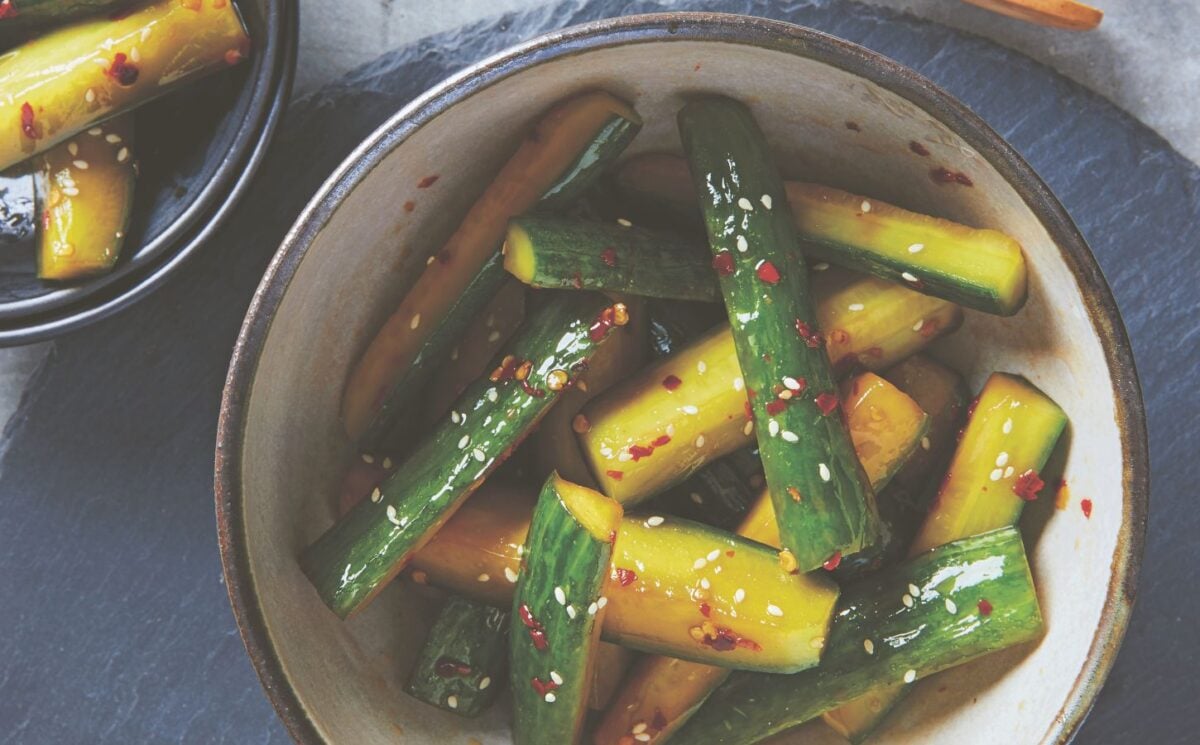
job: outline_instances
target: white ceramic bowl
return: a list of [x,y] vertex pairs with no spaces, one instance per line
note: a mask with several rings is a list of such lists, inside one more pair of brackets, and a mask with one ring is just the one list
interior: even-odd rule
[[[968,224],[1001,229],[1021,241],[1030,263],[1030,302],[1017,317],[1002,319],[969,312],[964,329],[941,343],[937,351],[967,372],[977,387],[991,369],[1021,372],[1058,401],[1072,418],[1065,470],[1074,499],[1065,512],[1035,504],[1025,524],[1048,630],[1040,644],[999,654],[924,681],[880,733],[882,743],[1065,743],[1078,728],[1111,665],[1128,619],[1144,533],[1148,473],[1143,409],[1129,344],[1111,295],[1083,239],[1057,201],[1023,160],[975,115],[923,77],[868,50],[810,30],[759,19],[705,14],[667,14],[605,21],[545,36],[481,63],[421,96],[363,143],[317,194],[282,244],[250,308],[231,366],[222,413],[217,462],[217,505],[222,552],[231,598],[250,655],[273,703],[296,740],[306,743],[507,742],[506,706],[474,722],[439,712],[402,694],[404,670],[422,637],[428,606],[410,587],[392,586],[364,613],[345,623],[325,609],[298,568],[296,556],[335,519],[330,498],[352,453],[338,422],[339,396],[351,366],[424,264],[540,112],[567,94],[599,86],[631,100],[647,122],[632,151],[679,149],[674,116],[685,92],[720,91],[750,103],[786,171]],[[836,742],[831,733],[814,724],[786,737],[789,742]],[[936,183],[929,170],[938,166],[968,174],[973,186]],[[417,182],[438,173],[437,187],[418,191]],[[1095,504],[1089,520],[1078,507],[1081,496]],[[912,152],[910,141],[924,143],[928,158]],[[410,198],[418,205],[412,214],[396,208]]]

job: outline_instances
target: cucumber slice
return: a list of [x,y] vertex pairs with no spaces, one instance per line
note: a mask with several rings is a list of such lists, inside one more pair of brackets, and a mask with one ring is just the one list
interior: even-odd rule
[[403,566],[492,471],[501,464],[571,382],[614,326],[627,322],[623,305],[607,306],[605,297],[590,293],[562,293],[531,318],[517,336],[501,366],[472,385],[460,399],[450,417],[441,422],[383,484],[379,492],[350,511],[305,551],[301,564],[321,598],[337,615],[345,617],[369,601]]
[[409,678],[405,691],[421,701],[464,716],[473,717],[481,713],[493,703],[500,689],[507,662],[509,630],[509,614],[496,608],[461,598],[451,597],[437,616]]
[[4,122],[0,136],[0,171],[46,150],[119,113],[127,111],[199,77],[239,62],[250,53],[250,39],[233,2],[194,9],[178,0],[159,0],[117,17],[96,17],[57,29],[4,53],[0,60],[0,122]]
[[738,673],[717,689],[704,705],[676,734],[677,741],[694,745],[737,745],[754,743],[806,721],[877,686],[882,681],[905,685],[947,668],[1042,636],[1043,620],[1019,531],[1006,528],[925,551],[905,563],[861,580],[845,589],[829,634],[820,667],[791,676]]
[[18,38],[21,33],[37,28],[55,24],[62,24],[128,4],[128,0],[4,0],[0,5],[0,9],[8,12],[0,12],[0,47],[7,47],[10,40]]
[[36,159],[43,210],[38,250],[38,277],[50,280],[70,280],[111,270],[119,257],[132,208],[137,170],[132,152],[134,127],[132,115],[123,115],[94,128],[44,152]]
[[[1036,496],[1037,472],[1044,466],[1067,423],[1065,414],[1054,402],[1022,378],[995,372],[988,380],[975,405],[957,447],[947,475],[922,526],[910,548],[910,554],[916,554],[957,539],[1015,524],[1027,499]],[[882,686],[823,715],[825,722],[857,743],[871,733],[906,693],[905,686]]]
[[521,572],[514,595],[510,639],[511,677],[514,717],[514,741],[520,745],[539,743],[554,745],[578,742],[586,710],[587,687],[591,679],[605,608],[600,601],[613,552],[613,544],[623,511],[618,503],[594,491],[566,481],[554,474],[545,483],[532,519]]
[[[579,436],[582,450],[602,491],[626,505],[637,503],[678,484],[712,461],[755,444],[754,430],[746,418],[747,395],[730,327],[724,323],[667,358],[648,367],[587,405],[582,412],[588,428]],[[883,369],[927,346],[941,335],[956,328],[961,319],[961,309],[946,301],[922,295],[892,283],[832,268],[813,273],[820,327],[829,330],[826,350],[842,372]],[[633,448],[648,448],[664,436],[671,438],[667,447],[656,446],[651,457],[634,458]],[[806,407],[815,409],[811,401],[803,401]]]
[[592,289],[650,297],[715,302],[722,298],[699,245],[675,237],[630,226],[543,216],[527,216],[510,221],[504,246],[504,266],[516,278],[533,287],[557,289]]
[[[590,183],[598,172],[596,167],[580,168],[580,158],[603,151],[606,160],[625,147],[641,125],[631,107],[605,92],[591,92],[562,101],[542,115],[524,141],[467,213],[457,230],[438,251],[371,342],[351,374],[343,394],[342,415],[344,428],[352,441],[359,442],[365,432],[386,426],[371,424],[379,415],[379,407],[397,379],[419,355],[444,360],[450,348],[429,343],[484,262],[501,246],[508,219],[532,209],[548,193],[567,194],[563,179],[570,175]],[[612,147],[595,150],[600,141],[611,141]],[[569,189],[584,188],[582,181]]]

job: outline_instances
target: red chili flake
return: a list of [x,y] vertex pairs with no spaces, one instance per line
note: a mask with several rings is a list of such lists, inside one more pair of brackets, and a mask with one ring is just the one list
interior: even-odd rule
[[751,640],[743,638],[730,629],[723,627],[717,627],[715,636],[705,636],[701,642],[717,651],[730,651],[738,647],[761,652],[761,646]]
[[589,328],[589,338],[594,342],[601,342],[615,325],[615,315],[611,306],[603,309]]
[[777,284],[780,279],[780,273],[773,263],[768,260],[764,260],[756,269],[756,274],[760,280],[768,284],[773,285]]
[[648,725],[656,730],[661,730],[667,727],[668,723],[660,708],[656,707],[652,718]]
[[610,267],[615,267],[617,264],[617,253],[613,247],[607,247],[601,252],[600,257],[604,264]]
[[861,128],[859,124],[853,121],[846,121],[845,124],[846,129],[857,132],[861,132]]
[[40,138],[35,126],[35,113],[33,108],[29,102],[24,102],[21,107],[21,128],[26,137],[36,140]]
[[1081,509],[1085,517],[1089,519],[1091,515],[1093,506],[1092,500],[1084,498],[1080,503]]
[[410,213],[415,210],[415,202],[411,201],[406,201],[403,206],[404,212]]
[[750,403],[748,400],[744,403],[745,411],[745,416],[747,420],[753,420],[753,411]]
[[711,613],[711,607],[707,602],[703,602],[699,604],[699,610],[702,615],[706,617],[709,617]]
[[837,409],[839,402],[839,398],[837,394],[832,392],[825,392],[816,396],[814,401],[823,416],[827,416]]
[[801,319],[797,318],[795,321],[795,328],[800,338],[805,341],[806,345],[811,348],[819,348],[824,344],[824,340],[822,336]]
[[519,607],[519,616],[521,621],[527,628],[532,642],[537,650],[545,650],[548,645],[544,627],[534,616],[526,604],[522,603]]
[[925,157],[930,156],[930,151],[921,143],[914,140],[909,142],[909,147],[912,152],[920,156]]
[[922,325],[920,333],[925,338],[931,338],[937,334],[940,329],[940,322],[936,319],[927,319]]
[[734,557],[735,555],[735,551],[733,550],[728,550],[725,552],[727,557]]
[[701,63],[696,63],[693,68],[693,72],[698,72],[701,68]]
[[109,67],[106,74],[120,85],[124,87],[132,86],[137,81],[139,73],[137,66],[129,62],[125,53],[116,53]]
[[524,392],[529,395],[535,398],[540,398],[544,397],[546,392],[533,386],[526,380],[521,380],[520,383]]
[[618,481],[623,480],[623,472],[619,470],[607,470],[606,475]]
[[609,531],[608,543],[612,544],[615,543],[617,537],[617,533],[615,529]]
[[1011,489],[1017,496],[1026,501],[1033,501],[1037,499],[1038,493],[1045,485],[1043,481],[1035,470],[1030,469],[1021,474],[1016,480]]
[[983,616],[989,616],[993,609],[992,603],[985,599],[979,599],[978,606],[979,613]]
[[681,379],[673,374],[669,374],[661,382],[662,386],[669,391],[675,391],[682,383]]
[[665,434],[660,436],[651,442],[651,447],[660,447],[664,446],[670,442],[671,440],[670,436]]
[[727,251],[722,251],[715,254],[712,263],[712,268],[722,277],[732,275],[735,269],[733,256],[731,252]]
[[641,458],[648,457],[653,454],[654,450],[653,446],[644,446],[635,444],[629,447],[628,451],[634,462],[638,462]]
[[844,329],[834,329],[829,335],[830,341],[837,344],[843,344],[848,343],[850,339],[850,335]]
[[437,675],[442,678],[463,677],[470,675],[472,673],[472,669],[469,665],[447,657],[441,657],[435,663],[434,670]]
[[543,681],[536,677],[535,677],[530,680],[532,686],[539,696],[544,697],[548,693],[560,687],[553,680]]
[[16,7],[12,0],[0,0],[0,20],[15,17],[19,14]]
[[638,577],[635,571],[629,569],[617,567],[615,571],[617,581],[622,587],[626,587],[637,581]]
[[837,569],[840,564],[842,559],[842,555],[840,551],[835,551],[822,565],[823,569],[831,572]]
[[417,188],[424,189],[431,187],[440,177],[437,173],[433,175],[429,175],[421,179],[417,184]]
[[776,416],[786,410],[788,401],[783,399],[774,399],[766,404],[765,408],[767,416]]
[[936,183],[940,183],[944,184],[955,183],[969,187],[973,186],[973,182],[966,174],[950,170],[944,167],[939,166],[930,170],[930,178]]

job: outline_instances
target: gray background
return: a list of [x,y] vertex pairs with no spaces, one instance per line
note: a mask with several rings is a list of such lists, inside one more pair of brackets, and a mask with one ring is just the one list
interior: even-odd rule
[[[407,48],[294,107],[255,197],[209,250],[150,300],[122,315],[55,343],[0,353],[0,417],[20,408],[5,428],[0,489],[0,743],[286,742],[250,668],[225,602],[211,521],[211,458],[216,409],[229,351],[246,302],[283,230],[321,179],[374,124],[445,74],[535,32],[622,10],[716,6],[717,2],[608,3],[577,0],[554,5],[528,0],[444,2],[302,0],[302,46],[298,93],[315,90],[390,49]],[[1096,0],[1110,13],[1100,31],[1084,35],[1036,29],[946,0],[878,2],[936,19],[942,26],[839,0],[782,3],[744,0],[741,7],[817,26],[880,50],[922,71],[963,99],[1014,143],[1056,190],[1095,248],[1130,325],[1150,411],[1156,497],[1141,598],[1125,649],[1081,742],[1195,742],[1197,645],[1192,631],[1200,606],[1189,589],[1199,567],[1191,545],[1199,525],[1190,504],[1197,476],[1189,426],[1200,414],[1189,378],[1200,365],[1194,284],[1200,198],[1199,171],[1153,133],[1083,87],[1092,88],[1154,127],[1185,155],[1200,156],[1200,123],[1193,113],[1200,72],[1191,33],[1200,21],[1200,8],[1187,1]],[[945,26],[990,37],[1061,70],[1079,86],[1022,56]],[[521,12],[498,23],[486,20],[509,10]]]

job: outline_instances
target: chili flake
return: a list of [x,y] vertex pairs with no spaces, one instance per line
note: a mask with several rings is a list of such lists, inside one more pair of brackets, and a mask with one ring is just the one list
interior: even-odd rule
[[542,681],[538,677],[534,677],[530,680],[532,686],[539,696],[544,698],[546,694],[558,688],[559,686],[554,680]]
[[618,481],[623,480],[623,471],[617,470],[607,470],[606,475]]
[[606,248],[601,252],[600,257],[604,264],[610,267],[617,267],[617,254],[614,248],[610,246]]
[[713,270],[716,270],[719,276],[727,276],[732,275],[735,269],[733,256],[731,252],[727,251],[722,251],[715,254],[712,263]]
[[662,381],[661,385],[669,391],[674,391],[680,386],[682,382],[680,378],[672,374],[668,374]]
[[840,551],[835,551],[822,565],[823,569],[831,572],[837,569],[840,564],[842,559],[842,555]]
[[989,616],[993,609],[992,603],[985,599],[980,599],[978,603],[978,609],[980,614],[984,616]]
[[644,446],[635,444],[629,447],[628,451],[634,462],[638,461],[642,458],[647,457],[653,454],[654,450],[653,446]]
[[798,335],[806,344],[809,348],[820,348],[824,343],[822,336],[801,319],[797,318],[795,321],[795,328]]
[[930,151],[922,144],[914,140],[909,142],[909,147],[912,152],[920,156],[925,157],[930,156]]
[[441,678],[462,677],[470,675],[473,670],[469,665],[447,657],[441,657],[435,663],[434,669],[436,674]]
[[1017,496],[1026,501],[1032,501],[1036,500],[1040,491],[1045,485],[1043,481],[1035,470],[1029,469],[1020,475],[1013,484],[1012,490]]
[[964,173],[950,170],[944,167],[939,166],[930,170],[929,174],[931,179],[936,183],[945,184],[955,183],[969,187],[973,186],[973,181]]
[[638,577],[635,571],[629,569],[617,567],[615,571],[616,578],[621,587],[626,587],[637,581]]
[[665,434],[660,436],[651,442],[651,447],[660,447],[664,446],[670,442],[671,440],[670,436]]
[[767,259],[760,263],[756,269],[756,274],[760,280],[768,284],[773,285],[778,283],[780,279],[780,273],[773,263]]
[[1088,499],[1083,499],[1080,503],[1081,509],[1085,517],[1089,519],[1091,515],[1093,506],[1092,500]]
[[545,650],[548,644],[545,632],[544,626],[534,617],[527,604],[522,603],[519,607],[518,614],[523,624],[527,627],[529,635],[536,649],[541,650]]
[[29,102],[24,102],[21,107],[21,128],[26,137],[36,140],[40,138],[35,126],[35,113],[33,108]]
[[772,416],[776,416],[786,410],[787,406],[787,400],[777,398],[767,403],[765,407],[767,415]]
[[12,0],[0,0],[0,20],[15,17],[19,14],[16,7]]
[[138,80],[139,70],[137,66],[128,61],[127,55],[123,53],[116,53],[108,69],[106,74],[120,85],[124,87],[132,86]]
[[709,617],[711,613],[711,606],[707,602],[703,602],[699,604],[699,610],[702,615],[706,617]]
[[426,176],[419,181],[416,188],[423,189],[431,187],[441,176],[437,174],[436,174]]

